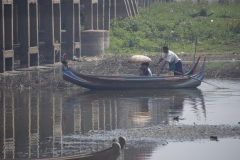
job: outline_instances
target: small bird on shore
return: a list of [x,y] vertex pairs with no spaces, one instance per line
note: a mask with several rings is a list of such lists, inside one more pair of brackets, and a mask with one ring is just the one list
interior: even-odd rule
[[218,137],[216,136],[210,136],[210,140],[217,141],[218,141]]
[[178,121],[179,121],[179,116],[177,116],[173,118],[173,120]]

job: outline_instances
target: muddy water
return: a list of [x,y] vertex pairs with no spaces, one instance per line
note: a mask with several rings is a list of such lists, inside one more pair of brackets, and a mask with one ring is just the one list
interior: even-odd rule
[[234,160],[238,160],[240,156],[239,150],[240,146],[240,140],[232,139],[223,139],[217,142],[215,141],[207,141],[185,142],[180,142],[170,143],[169,145],[165,146],[159,146],[154,149],[147,159],[155,160],[159,160],[159,158],[166,160],[178,160],[176,159],[183,160],[204,160],[202,159],[209,160],[225,160],[229,159]]
[[[196,89],[160,90],[117,91],[88,91],[84,92],[77,90],[47,90],[9,89],[1,90],[0,99],[0,158],[30,158],[53,157],[92,152],[100,150],[111,146],[112,141],[107,136],[100,140],[89,140],[78,138],[70,138],[76,135],[86,135],[93,131],[101,130],[102,132],[118,129],[127,129],[141,127],[146,127],[160,125],[183,125],[206,124],[218,125],[223,124],[237,125],[240,120],[240,80],[206,80],[225,89],[217,89],[209,85],[203,84]],[[207,148],[216,146],[221,147],[234,157],[239,157],[239,153],[232,148],[239,148],[239,140],[231,139],[225,139],[218,142],[207,141],[203,142],[173,142],[163,147],[162,143],[154,142],[146,142],[138,141],[126,146],[119,159],[156,159],[164,157],[170,159],[181,159],[182,153],[186,152],[184,159],[193,159],[194,154],[187,154],[187,150],[195,148],[199,151],[199,159],[212,159],[211,156],[207,157],[205,153],[209,153]],[[176,150],[177,156],[168,157],[172,150]],[[216,149],[214,153],[221,155],[221,149]],[[172,119],[177,116],[181,119],[177,122]],[[220,155],[217,159],[226,159]]]

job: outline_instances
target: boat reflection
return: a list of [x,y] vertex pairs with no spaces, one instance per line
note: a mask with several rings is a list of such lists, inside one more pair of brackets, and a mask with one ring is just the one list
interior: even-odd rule
[[[169,124],[173,118],[177,116],[181,117],[183,113],[184,106],[187,107],[189,106],[193,108],[194,113],[198,117],[206,117],[206,111],[204,99],[201,90],[197,89],[178,89],[174,90],[149,90],[127,91],[89,91],[82,96],[74,98],[79,101],[85,105],[81,108],[84,109],[87,103],[92,102],[97,103],[100,110],[105,110],[106,107],[110,109],[106,112],[114,110],[111,115],[116,115],[115,117],[119,116],[118,118],[111,121],[108,123],[113,123],[113,121],[117,121],[116,125],[111,125],[112,127],[119,128],[124,128],[143,127],[149,125],[165,124]],[[111,128],[107,128],[107,130],[111,130]],[[202,111],[203,115],[200,115]],[[102,113],[105,114],[106,111]],[[99,112],[100,116],[102,114]],[[105,117],[106,115],[102,116]]]
[[[97,151],[111,146],[112,142],[106,136],[106,141],[94,141],[94,145],[88,148],[86,142],[80,139],[76,140],[70,144],[65,142],[69,140],[69,135],[76,135],[87,134],[91,131],[100,130],[105,130],[124,129],[138,127],[143,127],[151,125],[166,124],[171,123],[172,117],[177,116],[181,117],[184,107],[191,105],[195,115],[201,117],[206,115],[204,98],[201,91],[197,89],[173,90],[153,90],[123,91],[90,91],[83,93],[79,91],[51,90],[16,90],[6,89],[0,91],[0,158],[8,159],[21,158],[32,158],[55,157]],[[139,148],[125,150],[123,155],[119,156],[121,158],[147,154],[153,149],[143,149]]]

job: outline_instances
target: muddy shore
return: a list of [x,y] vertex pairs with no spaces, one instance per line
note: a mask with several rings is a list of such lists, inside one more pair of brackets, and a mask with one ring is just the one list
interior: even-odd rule
[[[71,141],[75,139],[79,139],[80,136],[82,140],[89,140],[87,139],[96,140],[104,140],[107,136],[109,140],[116,138],[120,136],[125,136],[129,143],[132,143],[136,141],[156,142],[167,141],[177,141],[175,142],[188,141],[201,140],[205,139],[212,140],[220,140],[223,138],[233,138],[240,139],[240,125],[159,125],[157,126],[153,126],[142,128],[121,129],[117,129],[112,131],[91,131],[84,135],[78,135],[70,136]],[[217,139],[210,139],[211,136],[217,137]]]
[[[59,63],[52,66],[46,66],[32,67],[28,69],[17,69],[17,71],[13,71],[0,74],[0,88],[16,88],[20,87],[35,88],[66,88],[77,87],[72,84],[66,82],[62,79],[61,64]],[[106,56],[104,57],[89,57],[91,58],[84,57],[76,61],[69,61],[69,66],[81,71],[81,72],[86,74],[103,75],[128,75],[137,76],[137,71],[138,65],[126,63],[130,56]],[[232,54],[227,56],[223,54],[224,55],[208,55],[207,63],[205,71],[205,78],[219,78],[223,79],[230,78],[240,78],[240,60],[239,62],[240,56]],[[180,55],[184,63],[184,70],[187,72],[193,63],[193,57],[186,55]],[[153,64],[158,60],[159,56],[157,55],[148,55],[153,61],[153,63],[149,65],[154,75],[159,71],[159,66],[157,67]],[[174,72],[165,71],[160,75],[172,75]],[[224,63],[220,61],[224,59]],[[78,87],[80,89],[85,90],[85,89]],[[202,64],[200,63],[198,67]]]

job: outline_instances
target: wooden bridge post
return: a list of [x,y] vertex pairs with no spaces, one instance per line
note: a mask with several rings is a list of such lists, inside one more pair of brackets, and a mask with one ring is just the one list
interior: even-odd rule
[[14,59],[13,40],[13,0],[0,0],[0,6],[1,4],[0,11],[0,18],[1,16],[0,23],[0,73],[4,73],[6,71],[10,71],[14,69]]
[[38,66],[39,64],[39,57],[38,38],[38,4],[37,0],[22,0],[20,1],[19,2],[19,18],[20,26],[19,30],[21,31],[20,34],[20,49],[21,53],[20,58],[20,63],[21,67],[23,67],[27,68],[31,66]]

